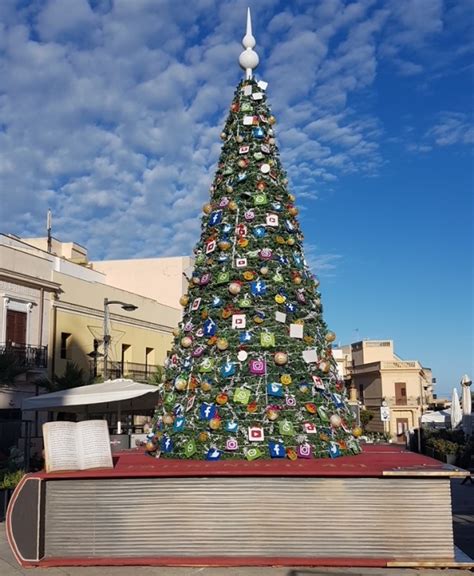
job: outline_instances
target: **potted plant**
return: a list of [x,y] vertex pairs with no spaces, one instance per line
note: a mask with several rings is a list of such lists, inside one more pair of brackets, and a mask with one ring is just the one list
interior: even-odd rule
[[0,521],[5,518],[8,503],[15,488],[25,474],[25,470],[19,469],[14,471],[6,470],[0,471]]

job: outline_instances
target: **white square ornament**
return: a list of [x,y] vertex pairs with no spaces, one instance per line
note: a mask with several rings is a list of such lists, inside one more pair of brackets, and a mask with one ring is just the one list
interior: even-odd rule
[[277,311],[275,314],[275,320],[278,322],[286,323],[286,314],[282,312]]
[[243,119],[243,125],[245,125],[249,126],[253,125],[254,120],[254,116],[244,116]]
[[244,314],[233,314],[232,317],[232,328],[235,329],[242,329],[246,327],[246,315]]
[[266,224],[267,226],[278,227],[279,223],[278,215],[274,214],[267,214],[266,217]]
[[245,268],[247,265],[247,258],[236,258],[235,263],[236,267],[239,268]]
[[302,324],[298,324],[292,323],[294,324],[290,324],[290,337],[293,338],[303,338],[303,328],[304,328]]
[[263,441],[264,439],[264,432],[263,428],[254,426],[255,427],[249,427],[248,430],[248,435],[249,441]]
[[266,90],[268,83],[262,80],[261,80],[257,82],[258,87],[262,90]]
[[310,363],[317,362],[318,358],[316,349],[307,349],[309,350],[304,350],[302,353],[303,358],[306,363]]
[[243,91],[242,89],[244,95],[249,96],[252,94],[252,85],[247,85],[243,87]]
[[262,100],[263,96],[263,93],[259,92],[256,92],[252,94],[252,99],[256,101]]

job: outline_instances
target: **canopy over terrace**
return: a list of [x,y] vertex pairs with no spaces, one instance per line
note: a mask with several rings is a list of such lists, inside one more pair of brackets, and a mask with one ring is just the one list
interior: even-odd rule
[[120,410],[129,412],[133,411],[154,409],[157,399],[157,387],[127,379],[114,379],[103,383],[87,385],[58,391],[28,398],[22,401],[22,409],[26,411],[37,411],[42,410],[66,412],[90,412],[99,413],[116,412]]

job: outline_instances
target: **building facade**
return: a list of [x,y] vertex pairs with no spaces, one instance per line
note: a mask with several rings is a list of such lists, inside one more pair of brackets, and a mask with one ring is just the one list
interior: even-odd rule
[[[431,369],[422,366],[417,360],[404,361],[395,354],[392,340],[365,340],[335,349],[335,356],[346,383],[351,398],[373,414],[373,418],[368,425],[368,431],[388,433],[394,441],[405,443],[407,430],[418,428],[421,416],[433,402],[433,387]],[[382,421],[380,407],[388,407],[389,421]]]

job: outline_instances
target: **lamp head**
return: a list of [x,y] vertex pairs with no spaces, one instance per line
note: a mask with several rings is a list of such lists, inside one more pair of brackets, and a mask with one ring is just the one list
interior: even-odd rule
[[139,307],[132,304],[123,304],[122,307],[125,311],[130,311],[128,312],[134,311]]

